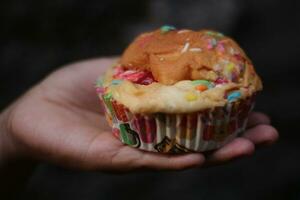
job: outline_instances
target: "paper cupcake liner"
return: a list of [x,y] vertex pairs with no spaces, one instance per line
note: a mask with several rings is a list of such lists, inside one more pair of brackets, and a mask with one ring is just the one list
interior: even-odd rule
[[113,134],[125,144],[144,150],[149,151],[167,153],[198,152],[208,151],[219,148],[232,140],[244,131],[246,127],[249,112],[254,108],[254,96],[241,100],[229,103],[222,107],[217,107],[194,113],[180,114],[155,113],[153,114],[133,114],[123,105],[114,100],[110,94],[102,94],[101,97],[103,101],[106,112],[106,117],[112,129]]

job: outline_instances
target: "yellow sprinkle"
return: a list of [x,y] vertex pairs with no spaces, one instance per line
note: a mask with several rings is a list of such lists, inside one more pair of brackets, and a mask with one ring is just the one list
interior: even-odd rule
[[186,93],[185,97],[187,101],[193,101],[197,100],[198,96],[197,98],[197,95],[193,94],[195,93],[189,92],[187,93]]
[[234,63],[229,63],[227,66],[227,70],[230,71],[232,71],[233,70],[235,66],[234,67]]

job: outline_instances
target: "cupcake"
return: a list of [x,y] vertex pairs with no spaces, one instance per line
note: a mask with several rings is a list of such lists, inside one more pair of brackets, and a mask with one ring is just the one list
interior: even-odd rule
[[103,77],[97,81],[97,92],[104,105],[107,120],[111,127],[113,134],[125,144],[144,150],[165,153],[200,152],[213,150],[221,147],[242,133],[245,129],[249,112],[253,109],[255,96],[262,88],[262,83],[251,62],[244,52],[235,41],[218,32],[207,30],[196,31],[188,30],[178,30],[171,26],[164,26],[160,29],[142,34],[132,42],[115,65],[109,68]]

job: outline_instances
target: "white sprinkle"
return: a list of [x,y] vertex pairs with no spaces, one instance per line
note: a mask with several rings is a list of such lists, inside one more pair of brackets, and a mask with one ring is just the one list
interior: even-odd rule
[[201,52],[203,50],[200,48],[190,48],[189,51],[194,52]]
[[235,50],[231,47],[230,48],[230,54],[234,55],[235,54]]
[[162,61],[164,61],[164,58],[161,57],[159,60]]
[[185,30],[181,30],[176,33],[181,34],[186,32],[189,32],[190,30],[183,29]]
[[181,53],[184,53],[188,50],[190,43],[186,42],[188,43],[185,43],[185,45],[181,51]]
[[219,84],[214,87],[216,88],[220,88],[224,86],[221,84]]
[[215,64],[213,67],[214,70],[217,71],[221,71],[221,67],[220,64]]

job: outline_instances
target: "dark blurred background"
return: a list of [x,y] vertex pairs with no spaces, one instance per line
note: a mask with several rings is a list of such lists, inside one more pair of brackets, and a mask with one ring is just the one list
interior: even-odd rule
[[60,0],[43,1],[39,0],[0,0],[0,111],[25,91],[59,66],[82,59],[120,54],[126,46],[138,33],[160,27],[165,24],[171,24],[181,28],[199,29],[204,28],[216,29],[236,39],[245,50],[255,65],[264,82],[264,92],[259,96],[256,109],[269,114],[275,127],[279,130],[281,137],[277,144],[269,148],[258,149],[254,156],[219,166],[206,169],[195,169],[179,172],[139,172],[127,174],[112,174],[97,172],[83,172],[64,169],[44,163],[40,163],[16,194],[19,199],[133,199],[152,199],[156,198],[183,199],[252,199],[300,199],[300,134],[297,122],[300,118],[299,68],[300,58],[300,2],[291,0],[263,0],[259,1],[235,0],[193,0],[178,1],[174,0],[92,0],[88,1]]

